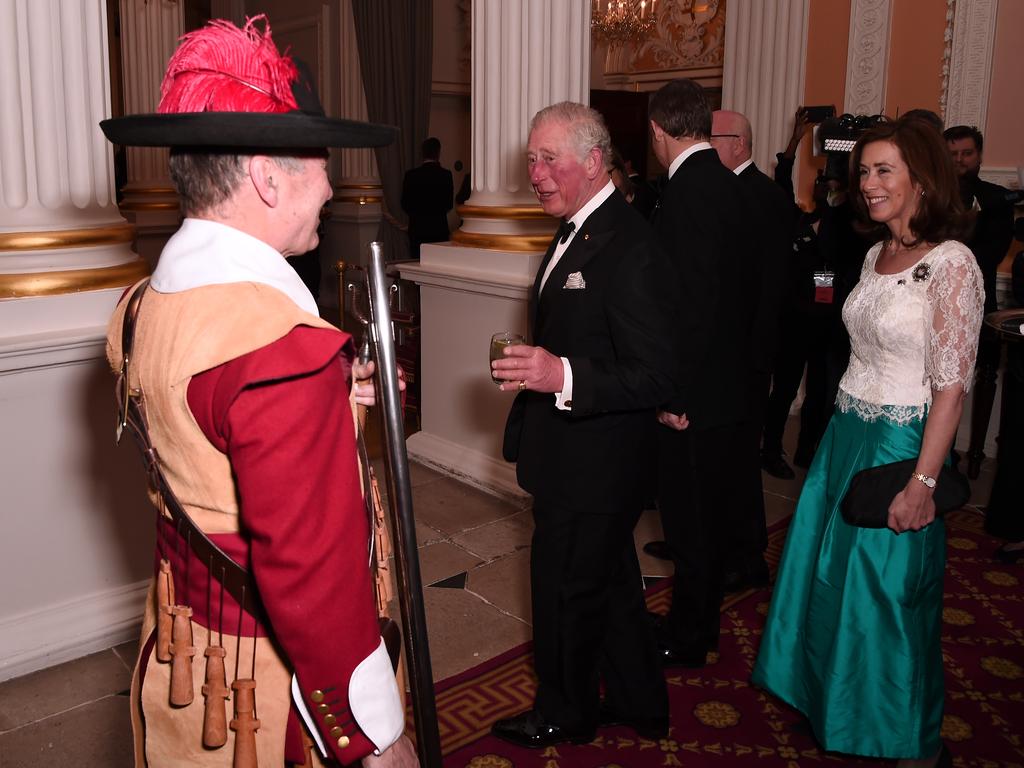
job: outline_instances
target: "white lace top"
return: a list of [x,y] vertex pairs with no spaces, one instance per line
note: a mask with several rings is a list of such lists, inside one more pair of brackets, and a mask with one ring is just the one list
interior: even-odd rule
[[900,424],[923,417],[932,399],[932,391],[961,385],[966,393],[972,380],[983,313],[984,293],[981,274],[971,250],[958,241],[946,241],[933,248],[915,264],[898,274],[879,275],[874,268],[883,244],[878,243],[868,251],[859,281],[843,307],[842,315],[851,339],[850,363],[839,385],[837,405],[841,411],[854,411],[869,421],[883,416]]

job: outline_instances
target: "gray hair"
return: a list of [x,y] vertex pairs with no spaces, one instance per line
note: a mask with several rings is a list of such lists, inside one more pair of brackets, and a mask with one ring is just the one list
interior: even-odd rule
[[[174,148],[171,152],[169,163],[170,176],[179,196],[182,213],[186,216],[202,215],[213,211],[231,198],[242,184],[247,175],[247,163],[252,154],[230,154]],[[271,155],[275,164],[290,174],[300,173],[303,169],[299,158],[286,155]]]
[[597,148],[601,153],[605,170],[610,170],[612,163],[612,152],[610,136],[601,114],[594,109],[585,105],[568,101],[564,101],[549,106],[539,111],[532,119],[530,125],[530,132],[543,123],[556,122],[566,125],[570,144],[575,148],[578,159],[582,160],[592,149]]

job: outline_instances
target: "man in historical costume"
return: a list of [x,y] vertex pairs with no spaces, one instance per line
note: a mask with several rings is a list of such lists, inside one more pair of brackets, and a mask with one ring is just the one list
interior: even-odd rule
[[726,110],[713,112],[711,143],[723,165],[737,176],[746,195],[756,244],[753,258],[759,261],[758,270],[760,281],[749,352],[751,365],[749,401],[750,408],[746,424],[749,440],[744,451],[734,452],[738,471],[745,458],[742,492],[736,497],[730,542],[727,546],[724,589],[731,592],[751,587],[768,586],[769,572],[763,554],[767,546],[767,537],[760,457],[762,427],[778,354],[780,319],[796,221],[796,208],[780,187],[754,164],[752,157],[753,132],[749,121],[742,113]]
[[545,212],[562,221],[539,267],[532,294],[532,345],[511,346],[491,367],[503,390],[519,390],[506,425],[504,458],[517,462],[518,483],[534,497],[531,584],[535,668],[539,685],[532,710],[494,724],[493,735],[525,747],[544,747],[564,741],[590,742],[598,725],[627,724],[644,737],[657,738],[668,732],[668,703],[663,675],[656,658],[653,632],[646,613],[632,531],[641,511],[641,466],[656,407],[673,392],[673,284],[669,266],[644,219],[616,191],[609,177],[611,141],[600,115],[586,106],[564,101],[541,110],[532,121],[527,150],[528,176]]
[[[368,560],[369,526],[361,493],[350,389],[366,368],[354,365],[352,339],[318,317],[314,299],[284,258],[316,247],[318,213],[332,193],[326,174],[326,146],[374,146],[391,141],[392,129],[324,117],[312,85],[290,58],[278,55],[267,23],[262,33],[253,22],[241,29],[220,20],[186,36],[167,67],[158,113],[104,121],[108,139],[124,145],[172,146],[171,171],[186,219],[166,246],[138,306],[133,335],[124,333],[127,298],[118,305],[108,330],[108,358],[116,371],[126,365],[128,384],[144,404],[150,437],[168,487],[196,527],[173,517],[158,497],[157,574],[147,607],[132,693],[137,766],[197,766],[258,765],[320,764],[321,758],[346,764],[413,766],[418,762],[404,731],[404,713],[390,660],[380,634]],[[249,594],[227,588],[232,560],[250,573]],[[203,542],[209,539],[228,555],[227,568]],[[133,336],[130,360],[121,345]],[[234,708],[229,729],[224,707]],[[227,672],[210,672],[218,661]]]
[[675,269],[680,295],[679,337],[686,343],[675,353],[681,366],[680,383],[658,417],[659,504],[664,532],[676,572],[670,614],[657,626],[662,662],[668,666],[703,667],[707,652],[717,649],[729,527],[749,473],[748,459],[736,459],[736,446],[750,443],[744,428],[749,419],[752,326],[760,294],[760,262],[748,238],[752,220],[741,181],[721,163],[711,143],[712,114],[702,87],[694,81],[680,78],[665,85],[650,99],[649,116],[654,155],[670,174],[651,224]]

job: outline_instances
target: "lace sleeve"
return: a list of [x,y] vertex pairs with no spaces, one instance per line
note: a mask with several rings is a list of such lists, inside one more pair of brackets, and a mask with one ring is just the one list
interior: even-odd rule
[[926,373],[933,389],[941,390],[961,385],[966,394],[972,383],[980,330],[983,318],[984,292],[980,271],[971,252],[960,243],[949,243],[946,258],[941,259],[930,281],[927,293],[932,312],[932,326],[926,363]]

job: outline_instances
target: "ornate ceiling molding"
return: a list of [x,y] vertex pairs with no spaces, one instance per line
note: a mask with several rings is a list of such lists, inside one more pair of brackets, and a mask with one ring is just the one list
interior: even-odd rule
[[956,0],[952,5],[949,63],[947,86],[942,97],[944,122],[948,125],[973,125],[985,132],[995,38],[995,28],[999,0]]
[[882,112],[884,105],[885,83],[888,61],[892,0],[853,0],[851,7],[850,29],[844,111],[854,114],[874,115]]

